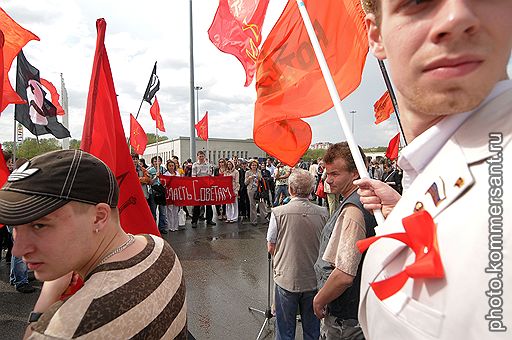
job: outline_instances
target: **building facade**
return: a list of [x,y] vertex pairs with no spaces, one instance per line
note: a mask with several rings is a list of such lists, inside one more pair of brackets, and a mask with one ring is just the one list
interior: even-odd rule
[[[267,154],[256,145],[252,139],[232,139],[210,138],[207,142],[197,138],[196,141],[196,151],[201,150],[205,152],[207,158],[211,163],[216,164],[219,158],[225,158],[229,159],[235,156],[246,159],[253,158],[264,158]],[[189,158],[195,161],[196,157],[190,155],[190,137],[180,137],[175,139],[163,141],[158,143],[148,145],[142,158],[144,158],[148,165],[153,156],[160,155],[164,162],[174,156],[178,156],[181,164]]]

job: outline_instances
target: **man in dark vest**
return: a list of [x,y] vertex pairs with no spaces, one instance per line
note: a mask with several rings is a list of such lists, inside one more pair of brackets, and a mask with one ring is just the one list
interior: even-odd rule
[[[363,239],[375,235],[373,229],[377,222],[370,213],[363,208],[357,193],[357,187],[353,183],[359,176],[347,142],[331,145],[324,156],[325,168],[327,175],[326,181],[330,186],[332,193],[340,194],[344,198],[340,206],[328,221],[322,232],[318,259],[315,265],[319,291],[314,299],[313,306],[315,314],[321,321],[321,339],[365,339],[358,321],[359,291],[362,265],[364,257],[356,246],[356,242]],[[366,159],[361,148],[362,159]]]

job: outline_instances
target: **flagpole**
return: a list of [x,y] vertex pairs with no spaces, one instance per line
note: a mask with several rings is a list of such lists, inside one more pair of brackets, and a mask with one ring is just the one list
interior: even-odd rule
[[194,63],[193,40],[193,7],[192,0],[189,0],[190,30],[190,66],[190,158],[193,159],[196,157],[196,150],[195,127],[195,116],[194,112],[195,104],[195,96],[194,92],[195,88],[194,69]]
[[[67,91],[65,87],[65,81],[64,83],[63,73],[60,73],[61,81],[61,93],[62,101],[61,99],[63,110],[64,108],[63,124],[65,128],[69,130],[69,121],[68,102],[68,98]],[[69,149],[70,138],[69,137],[65,137],[62,142],[62,148],[65,150]]]
[[383,61],[379,59],[377,59],[383,77],[389,94],[391,99],[392,103],[397,119],[400,131],[406,145],[408,144],[404,133],[399,114],[398,107],[395,94],[388,74],[386,68],[386,67]]
[[[308,13],[303,0],[296,0],[298,7],[306,29],[316,56],[318,61],[337,114],[339,119],[353,158],[360,177],[361,178],[369,178],[367,169],[361,155],[357,144],[350,129],[350,126],[343,111],[340,98],[330,71],[324,55],[319,43]],[[380,225],[384,222],[384,218],[380,210],[374,210],[373,212],[378,224]]]
[[135,119],[137,119],[141,109],[142,105],[144,101],[144,97],[141,101],[139,108],[136,115]]
[[[17,123],[15,115],[15,111],[13,109],[14,125],[14,141],[13,146],[12,161],[13,165],[16,161],[16,157],[17,143]],[[16,105],[18,105],[17,103]]]

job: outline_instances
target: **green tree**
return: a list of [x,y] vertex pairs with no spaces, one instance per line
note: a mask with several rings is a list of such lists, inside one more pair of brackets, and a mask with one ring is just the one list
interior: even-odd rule
[[315,160],[324,156],[327,150],[325,149],[308,149],[302,158],[307,161],[310,161]]
[[[146,133],[148,140],[148,145],[151,144],[156,143],[156,134],[152,133]],[[158,136],[158,141],[163,141],[168,140],[168,137],[166,136]]]
[[78,149],[80,148],[81,140],[73,139],[71,139],[69,144],[69,148],[72,149]]
[[61,149],[61,146],[57,139],[53,138],[45,139],[39,139],[39,143],[36,138],[27,138],[17,147],[16,154],[16,158],[27,158],[29,159],[33,157],[47,152]]

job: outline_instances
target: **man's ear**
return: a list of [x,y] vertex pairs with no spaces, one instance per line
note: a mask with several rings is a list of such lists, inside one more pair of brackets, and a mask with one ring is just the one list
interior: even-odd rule
[[93,226],[95,230],[101,231],[104,227],[109,221],[112,213],[112,209],[111,208],[108,204],[104,203],[100,203],[95,206],[94,213],[95,213],[93,222],[94,226]]
[[381,60],[386,59],[386,55],[382,40],[381,34],[380,27],[377,23],[376,16],[372,13],[368,13],[365,18],[365,23],[367,28],[369,45],[370,50],[375,57]]

